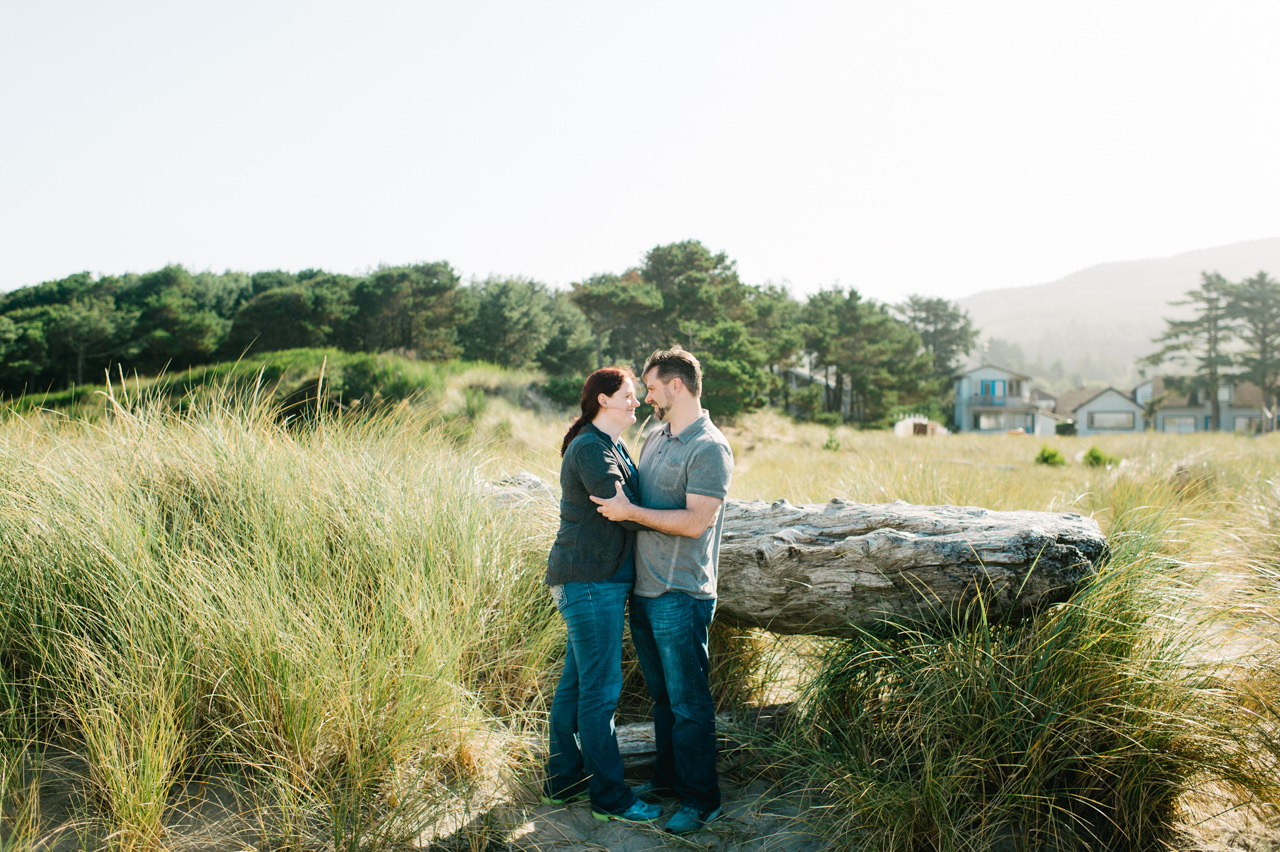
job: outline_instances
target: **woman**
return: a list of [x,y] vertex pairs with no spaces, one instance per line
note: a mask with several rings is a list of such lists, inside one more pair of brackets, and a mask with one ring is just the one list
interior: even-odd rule
[[633,532],[601,516],[589,496],[612,497],[619,483],[634,502],[638,495],[635,465],[618,438],[636,420],[637,396],[634,376],[626,368],[608,367],[591,374],[585,382],[580,401],[581,414],[568,429],[562,444],[560,527],[549,557],[546,581],[567,627],[568,647],[564,668],[551,708],[549,753],[542,802],[556,805],[589,797],[593,816],[600,820],[651,821],[661,814],[661,807],[640,800],[626,783],[613,720],[622,685],[621,650],[625,607],[634,577]]

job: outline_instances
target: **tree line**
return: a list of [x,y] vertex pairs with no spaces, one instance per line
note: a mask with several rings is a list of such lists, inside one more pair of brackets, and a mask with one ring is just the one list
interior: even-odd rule
[[[97,277],[85,272],[0,295],[0,393],[10,397],[95,382],[116,369],[145,375],[234,359],[247,353],[330,346],[351,352],[395,352],[423,360],[471,359],[573,379],[607,363],[637,364],[652,350],[680,343],[705,361],[707,405],[726,418],[765,404],[784,404],[808,417],[839,411],[864,424],[883,423],[895,409],[910,407],[942,413],[950,401],[951,378],[978,336],[967,314],[946,300],[913,295],[895,306],[865,299],[853,288],[829,287],[801,301],[777,285],[751,285],[740,280],[734,261],[694,240],[655,247],[639,265],[618,273],[598,274],[560,291],[528,278],[495,276],[465,283],[446,261],[380,268],[360,277],[322,271],[193,273],[176,264],[150,273]],[[797,366],[823,379],[819,386],[795,389],[783,377]]]
[[1143,369],[1170,363],[1187,370],[1187,375],[1166,379],[1166,386],[1176,393],[1193,393],[1210,402],[1211,429],[1220,429],[1221,411],[1218,389],[1225,383],[1251,382],[1261,390],[1264,409],[1271,414],[1262,418],[1265,431],[1271,429],[1280,392],[1280,283],[1261,270],[1255,276],[1233,283],[1216,272],[1202,272],[1200,288],[1186,292],[1184,299],[1169,302],[1175,306],[1191,306],[1193,316],[1188,319],[1165,319],[1166,330],[1152,341],[1161,347],[1139,362]]

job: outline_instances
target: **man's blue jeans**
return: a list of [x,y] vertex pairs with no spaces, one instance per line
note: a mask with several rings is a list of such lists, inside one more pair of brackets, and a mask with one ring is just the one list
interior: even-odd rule
[[550,741],[544,793],[558,799],[578,794],[586,786],[594,810],[613,813],[628,809],[637,797],[623,779],[624,768],[618,746],[614,718],[622,686],[621,651],[625,608],[630,590],[630,583],[592,582],[568,582],[550,589],[567,627],[568,645],[565,664],[550,711]]
[[677,591],[670,591],[654,599],[632,595],[630,615],[631,634],[648,691],[653,699],[656,754],[652,783],[656,789],[674,789],[682,803],[707,812],[722,804],[716,767],[715,709],[709,686],[708,631],[714,615],[716,601],[697,599]]

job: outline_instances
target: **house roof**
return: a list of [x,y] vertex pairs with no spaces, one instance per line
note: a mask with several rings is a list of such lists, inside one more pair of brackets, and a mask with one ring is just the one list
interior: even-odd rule
[[1071,417],[1080,405],[1098,395],[1100,391],[1096,388],[1079,387],[1062,393],[1056,396],[1054,412],[1062,416]]
[[1236,385],[1232,404],[1236,407],[1249,407],[1261,409],[1264,403],[1261,389],[1253,383],[1243,382]]
[[1159,402],[1158,408],[1179,407],[1185,407],[1191,404],[1189,395],[1185,393],[1175,393],[1168,388],[1164,376],[1156,376],[1151,380],[1152,388],[1152,398],[1157,400],[1167,395],[1168,396]]
[[1094,393],[1087,398],[1075,404],[1073,413],[1089,403],[1110,392],[1114,393],[1137,410],[1141,411],[1142,407],[1133,399],[1130,393],[1112,387],[1108,387]]
[[1032,387],[1030,392],[1032,401],[1043,401],[1056,402],[1057,397],[1054,395],[1035,387]]
[[988,363],[984,363],[976,367],[956,373],[955,377],[965,376],[984,369],[993,369],[1007,374],[1012,377],[1030,381],[1030,377],[1012,371],[998,365]]
[[[1199,407],[1202,403],[1192,402],[1189,394],[1172,392],[1168,389],[1165,381],[1166,377],[1159,376],[1152,379],[1152,395],[1156,400],[1168,392],[1169,396],[1158,404],[1159,409],[1189,407]],[[1262,408],[1263,400],[1260,388],[1255,384],[1248,382],[1237,382],[1234,386],[1232,405],[1238,408]]]
[[825,374],[816,373],[807,369],[802,366],[795,366],[784,368],[781,372],[782,376],[791,375],[805,379],[815,384],[820,384],[830,388],[835,386],[834,380],[828,379]]

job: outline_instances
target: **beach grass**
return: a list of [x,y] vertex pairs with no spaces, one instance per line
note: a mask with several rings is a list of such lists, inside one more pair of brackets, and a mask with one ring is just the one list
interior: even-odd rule
[[[1056,469],[1034,463],[1042,443],[1022,436],[950,436],[940,439],[896,439],[886,434],[844,433],[780,424],[788,466],[771,460],[783,452],[746,428],[748,469],[734,484],[754,498],[820,502],[828,498],[1082,512],[1100,521],[1112,552],[1096,579],[1072,599],[1021,625],[988,623],[980,610],[967,620],[974,629],[959,633],[932,625],[904,623],[898,633],[790,645],[804,656],[796,706],[782,735],[763,744],[760,762],[789,786],[808,790],[834,848],[855,850],[1112,849],[1207,848],[1228,835],[1243,843],[1237,827],[1248,816],[1255,826],[1275,825],[1280,762],[1276,728],[1280,680],[1277,675],[1274,495],[1278,471],[1275,437],[1147,435],[1120,439],[1054,438],[1068,464]],[[1089,466],[1082,458],[1095,443],[1116,457],[1111,468]]]
[[307,847],[318,832],[339,848],[372,848],[418,836],[519,752],[501,738],[534,727],[561,638],[553,611],[539,587],[550,532],[537,513],[495,512],[485,493],[484,461],[450,439],[432,410],[289,429],[271,406],[229,394],[183,408],[130,399],[113,401],[113,415],[87,422],[40,416],[9,418],[0,429],[3,506],[0,515],[0,557],[3,561],[5,740],[22,741],[34,732],[43,752],[72,754],[83,767],[84,808],[74,817],[97,842],[119,850],[166,848],[176,789],[205,773],[234,778],[238,794],[261,809],[246,829],[285,846]]
[[[17,409],[0,421],[0,600],[4,615],[0,691],[0,848],[182,849],[194,831],[221,833],[227,848],[398,850],[446,833],[512,779],[536,775],[546,710],[564,652],[563,628],[540,582],[556,523],[555,498],[504,504],[490,485],[523,469],[556,486],[559,441],[569,417],[529,396],[529,378],[473,366],[428,400],[408,399],[351,416],[316,405],[301,419],[242,384],[175,402],[135,386],[110,389],[88,417]],[[716,624],[714,680],[719,707],[728,713],[763,703],[793,703],[785,728],[752,746],[756,771],[808,796],[807,820],[848,849],[1091,848],[1152,849],[1190,837],[1206,844],[1246,812],[1262,826],[1276,817],[1280,531],[1278,439],[1223,435],[1040,439],[1009,435],[895,439],[890,433],[796,424],[776,412],[758,412],[724,427],[738,460],[730,498],[952,504],[1087,514],[1101,523],[1112,552],[1098,579],[1070,601],[1019,625],[988,623],[976,612],[964,634],[907,623],[897,635],[838,640],[775,636]],[[1047,442],[1067,461],[1059,467],[1035,462]],[[1094,444],[1112,465],[1082,462]],[[640,690],[626,712],[644,716]]]

